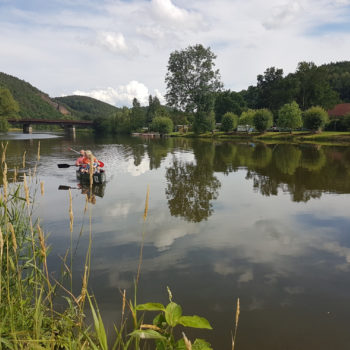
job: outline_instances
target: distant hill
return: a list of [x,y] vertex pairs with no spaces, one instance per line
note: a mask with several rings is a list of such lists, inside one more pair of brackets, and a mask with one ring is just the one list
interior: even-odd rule
[[57,102],[53,101],[47,94],[34,87],[30,84],[13,76],[0,72],[0,87],[8,88],[14,98],[18,102],[20,109],[19,114],[22,119],[28,118],[49,119],[75,119],[69,110]]
[[67,109],[79,119],[83,120],[104,119],[110,116],[116,112],[118,108],[109,104],[93,98],[85,96],[73,95],[72,96],[60,97],[55,98],[54,101],[61,105],[65,106]]

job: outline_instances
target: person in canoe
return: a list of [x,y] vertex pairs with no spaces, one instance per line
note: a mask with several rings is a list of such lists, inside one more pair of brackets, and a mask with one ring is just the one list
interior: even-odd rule
[[85,155],[83,159],[83,168],[80,170],[83,172],[89,172],[90,170],[90,166],[92,163],[93,169],[93,173],[100,172],[99,163],[95,156],[94,156],[90,150],[86,150],[88,151],[85,151]]
[[75,163],[76,166],[80,166],[84,164],[83,161],[85,156],[85,152],[84,150],[80,150],[79,153],[80,155],[77,159]]

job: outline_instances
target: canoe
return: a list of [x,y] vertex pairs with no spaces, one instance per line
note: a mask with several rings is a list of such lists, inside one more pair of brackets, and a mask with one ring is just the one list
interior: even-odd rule
[[[94,173],[93,176],[93,184],[102,184],[106,182],[106,175],[104,170],[102,168],[99,173]],[[76,172],[77,179],[83,184],[89,184],[90,182],[90,174],[88,173],[81,173],[78,169]]]

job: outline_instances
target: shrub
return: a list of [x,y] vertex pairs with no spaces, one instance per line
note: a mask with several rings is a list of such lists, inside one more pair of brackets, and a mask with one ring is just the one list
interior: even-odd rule
[[298,104],[294,101],[292,103],[288,103],[282,106],[279,111],[278,113],[278,117],[277,124],[279,127],[289,129],[292,133],[292,129],[299,128],[302,126],[302,114]]
[[256,129],[260,132],[264,132],[272,126],[273,122],[273,116],[271,112],[267,109],[260,109],[255,112],[253,120],[254,125]]
[[317,106],[314,106],[305,111],[303,115],[303,123],[305,128],[314,131],[319,131],[323,129],[325,125],[328,120],[328,115],[326,111],[321,107]]
[[172,120],[168,117],[154,117],[150,126],[151,130],[159,132],[161,134],[165,134],[169,133],[173,131],[173,124]]
[[231,112],[228,112],[223,115],[221,123],[222,123],[221,128],[222,130],[227,132],[232,130],[236,128],[238,123],[238,116],[235,114]]

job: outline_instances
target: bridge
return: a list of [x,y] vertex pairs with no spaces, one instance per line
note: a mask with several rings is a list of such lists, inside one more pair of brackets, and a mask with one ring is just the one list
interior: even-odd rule
[[32,124],[51,125],[57,125],[63,128],[65,132],[71,135],[75,135],[75,126],[92,127],[93,123],[92,121],[80,120],[58,120],[38,119],[7,119],[8,123],[15,125],[22,125],[23,129],[23,133],[28,134],[32,133]]

